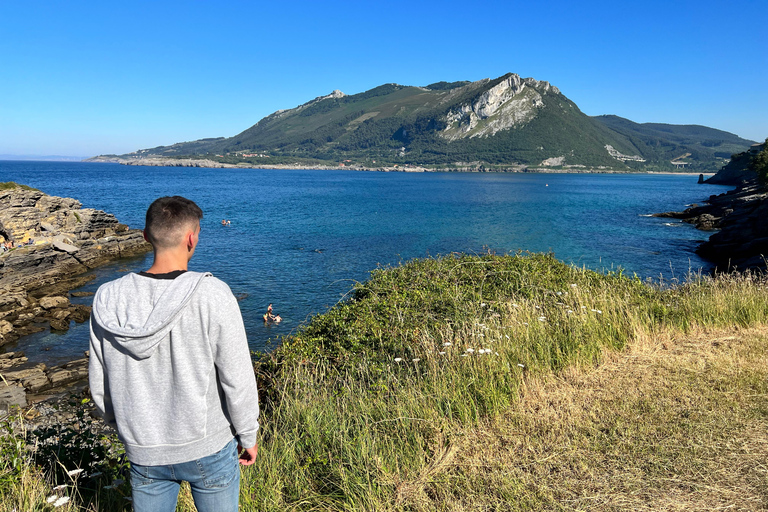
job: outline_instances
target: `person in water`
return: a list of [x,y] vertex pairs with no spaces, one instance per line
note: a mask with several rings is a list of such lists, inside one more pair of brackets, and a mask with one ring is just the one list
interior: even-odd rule
[[278,323],[282,320],[280,316],[281,315],[274,315],[272,311],[273,311],[272,303],[270,303],[267,309],[267,313],[263,315],[264,322],[267,323]]

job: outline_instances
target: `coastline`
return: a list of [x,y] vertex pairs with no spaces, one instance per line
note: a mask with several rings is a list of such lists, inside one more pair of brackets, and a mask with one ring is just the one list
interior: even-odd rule
[[85,163],[113,163],[132,166],[165,167],[196,167],[207,168],[293,170],[344,170],[370,172],[412,172],[419,173],[442,172],[483,173],[525,173],[548,174],[644,174],[667,175],[714,176],[714,172],[635,171],[629,170],[618,170],[604,166],[590,167],[580,165],[566,166],[559,168],[540,166],[512,165],[498,168],[487,168],[482,165],[473,165],[437,168],[406,164],[401,165],[369,167],[356,165],[344,165],[304,164],[259,164],[243,163],[233,164],[218,162],[208,159],[147,157],[141,158],[126,158],[97,156],[82,161]]

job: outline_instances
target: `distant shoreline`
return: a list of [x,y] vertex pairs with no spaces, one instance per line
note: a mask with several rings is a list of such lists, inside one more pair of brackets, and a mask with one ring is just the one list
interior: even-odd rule
[[370,172],[455,172],[478,173],[520,173],[543,174],[644,174],[671,175],[712,176],[716,172],[636,171],[617,170],[609,168],[578,166],[564,168],[530,167],[522,165],[514,166],[504,169],[488,169],[471,166],[439,169],[413,165],[370,167],[351,165],[340,166],[336,165],[310,164],[250,164],[246,163],[232,164],[217,162],[212,160],[185,158],[181,159],[167,158],[150,158],[130,159],[98,156],[83,160],[84,163],[116,163],[122,165],[158,167],[188,167],[211,168],[293,170],[344,170]]

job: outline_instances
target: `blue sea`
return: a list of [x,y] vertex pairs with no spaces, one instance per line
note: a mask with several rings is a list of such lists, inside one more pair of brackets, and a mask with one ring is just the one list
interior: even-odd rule
[[[725,191],[728,187],[697,184],[697,176],[685,175],[444,173],[388,173],[349,171],[230,169],[139,167],[97,163],[0,161],[0,181],[13,181],[35,187],[51,195],[77,198],[86,207],[107,211],[132,228],[143,228],[145,210],[156,197],[180,194],[197,202],[204,211],[200,243],[189,269],[210,272],[227,282],[235,293],[245,297],[240,303],[252,349],[267,350],[315,314],[323,312],[345,297],[355,282],[364,281],[371,270],[414,258],[460,252],[469,253],[531,251],[552,251],[560,260],[600,271],[624,269],[626,274],[669,281],[710,266],[694,253],[695,246],[710,235],[676,220],[650,217],[650,213],[677,210]],[[39,333],[4,349],[25,351],[31,361],[56,362],[81,357],[88,344],[88,324],[75,325],[67,334]],[[81,290],[94,291],[101,282],[150,267],[150,256],[120,261],[93,271],[97,278]],[[265,326],[261,318],[270,302],[285,321],[278,325]],[[222,218],[232,221],[227,227],[221,225]]]

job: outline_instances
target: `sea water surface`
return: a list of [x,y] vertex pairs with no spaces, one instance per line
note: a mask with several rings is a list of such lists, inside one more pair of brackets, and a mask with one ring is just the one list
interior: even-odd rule
[[[392,173],[337,171],[140,167],[93,163],[0,161],[0,181],[13,181],[34,187],[52,195],[77,198],[86,207],[107,211],[132,228],[143,228],[145,210],[156,197],[180,194],[197,202],[204,211],[199,245],[189,270],[208,271],[227,282],[235,293],[244,297],[240,304],[252,349],[268,349],[316,313],[321,313],[345,297],[355,282],[365,280],[371,270],[413,258],[460,252],[551,251],[563,261],[601,271],[621,269],[644,278],[682,279],[691,271],[708,270],[710,266],[693,252],[697,244],[710,235],[680,221],[650,217],[651,213],[680,209],[727,190],[727,186],[697,185],[697,177],[686,175],[447,173]],[[24,350],[32,361],[56,362],[81,357],[88,344],[88,326],[75,324],[66,334],[45,332],[25,338],[4,350]],[[104,281],[151,266],[150,255],[117,262],[94,271],[96,279],[81,289],[92,292]],[[261,318],[269,302],[284,320],[280,325],[265,326]],[[231,220],[231,226],[221,226],[221,219]]]

